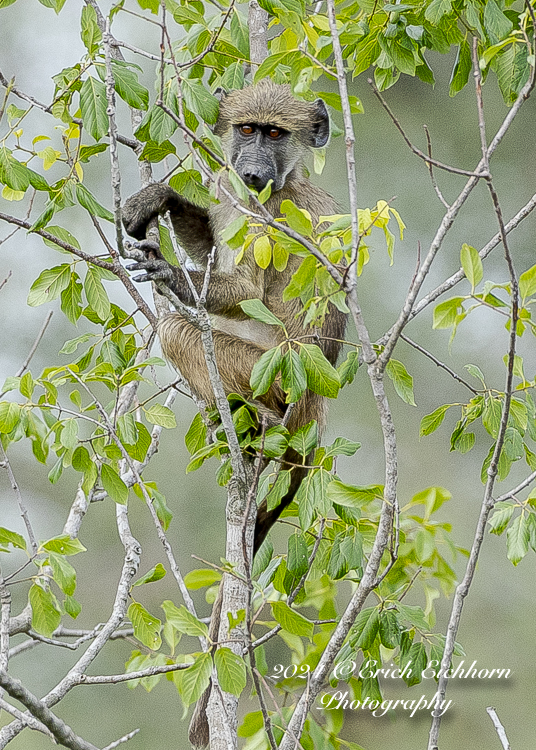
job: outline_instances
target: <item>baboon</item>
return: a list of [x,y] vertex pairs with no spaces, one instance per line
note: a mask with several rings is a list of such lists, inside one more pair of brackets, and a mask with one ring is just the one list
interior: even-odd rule
[[[239,305],[243,300],[258,298],[283,322],[291,338],[304,337],[299,298],[283,302],[283,292],[302,260],[292,254],[284,271],[278,272],[271,264],[265,271],[258,267],[250,251],[237,266],[234,253],[221,239],[221,232],[240,214],[223,190],[219,190],[219,202],[205,209],[190,203],[166,184],[151,184],[128,200],[123,209],[123,223],[128,234],[141,241],[139,248],[155,250],[155,246],[144,243],[147,225],[152,218],[169,210],[178,240],[190,258],[203,269],[214,245],[216,250],[206,301],[207,311],[211,314],[216,357],[225,392],[239,394],[253,402],[250,380],[252,368],[265,351],[284,341],[282,329],[247,318]],[[294,99],[289,85],[276,85],[268,78],[259,83],[223,96],[214,132],[221,137],[227,159],[248,186],[261,190],[272,180],[272,193],[265,205],[273,217],[281,217],[281,202],[288,199],[309,212],[315,225],[321,216],[336,213],[336,206],[332,197],[308,180],[304,163],[308,149],[323,147],[329,139],[329,117],[323,101],[305,102]],[[175,311],[160,319],[158,330],[164,354],[178,369],[198,397],[209,404],[215,403],[207,370],[199,331]],[[182,270],[167,263],[157,249],[144,261],[131,265],[128,269],[145,271],[135,281],[162,280],[187,305],[194,305],[194,299]],[[324,324],[316,331],[320,336],[318,343],[330,363],[336,364],[346,324],[346,315],[330,304]],[[265,502],[259,506],[255,531],[255,552],[281,513],[292,500],[307,470],[294,467],[289,491],[277,508],[268,511]],[[307,390],[293,409],[287,427],[292,432],[316,418],[320,431],[325,423],[325,398]],[[254,402],[271,426],[282,421],[286,410],[285,394],[276,380],[268,392]],[[196,290],[202,290],[204,271],[191,271],[190,275]],[[301,463],[301,457],[289,449],[284,458],[292,464]],[[219,177],[226,190],[235,194],[224,170]]]

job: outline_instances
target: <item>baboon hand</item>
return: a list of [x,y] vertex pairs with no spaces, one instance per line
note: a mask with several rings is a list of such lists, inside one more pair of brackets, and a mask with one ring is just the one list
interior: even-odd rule
[[130,271],[142,271],[146,272],[133,278],[134,282],[161,281],[170,286],[174,276],[172,268],[168,262],[162,258],[150,257],[145,259],[126,267]]

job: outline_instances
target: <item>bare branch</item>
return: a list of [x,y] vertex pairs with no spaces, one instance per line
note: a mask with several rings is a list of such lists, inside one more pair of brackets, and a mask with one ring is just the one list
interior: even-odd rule
[[2,443],[0,441],[0,456],[2,460],[2,464],[7,471],[12,488],[16,496],[21,516],[24,522],[33,553],[35,554],[38,548],[38,546],[34,532],[31,524],[26,506],[23,500],[21,492],[13,471],[9,460]]
[[500,741],[504,750],[510,750],[510,744],[507,737],[505,730],[498,716],[496,709],[493,707],[487,707],[486,710],[492,721]]
[[93,744],[88,742],[77,736],[69,726],[55,715],[47,706],[44,702],[38,699],[17,680],[11,677],[5,671],[0,671],[0,684],[10,696],[21,702],[30,711],[31,715],[38,719],[43,725],[47,727],[59,744],[72,750],[98,750]]

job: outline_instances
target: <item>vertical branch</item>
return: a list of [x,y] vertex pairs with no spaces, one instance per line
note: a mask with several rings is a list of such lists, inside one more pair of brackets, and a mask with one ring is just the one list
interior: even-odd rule
[[[451,663],[465,599],[472,583],[485,534],[487,521],[495,503],[493,492],[498,472],[499,459],[503,448],[509,416],[513,387],[514,366],[516,347],[517,326],[519,315],[519,286],[507,238],[507,234],[497,194],[494,187],[491,174],[486,169],[488,173],[485,178],[491,195],[499,226],[500,234],[510,278],[510,288],[512,301],[505,394],[500,425],[492,457],[487,473],[487,480],[474,538],[464,576],[455,593],[446,634],[445,648],[441,664],[441,676],[438,683],[438,702],[442,702],[445,698],[448,682],[446,675]],[[478,57],[478,43],[476,39],[473,48],[473,68],[482,152],[482,164],[487,168],[489,164],[490,149],[487,145],[480,71]],[[437,750],[441,720],[441,716],[433,716],[429,737],[428,750]]]
[[110,19],[107,17],[104,37],[106,74],[107,113],[109,120],[109,129],[111,172],[111,181],[114,209],[114,217],[117,247],[121,256],[124,257],[123,241],[121,219],[121,177],[118,154],[117,143],[115,84],[111,62],[112,38],[110,31]]
[[355,138],[352,121],[342,52],[336,24],[335,0],[327,0],[327,9],[337,75],[337,81],[341,98],[345,134],[346,156],[350,205],[352,237],[351,265],[349,279],[351,279],[350,288],[355,287],[357,276],[356,272],[357,256],[359,242],[356,168],[355,163]]
[[256,0],[250,0],[248,10],[248,23],[249,31],[250,51],[251,71],[254,74],[261,63],[265,60],[268,55],[268,46],[267,31],[269,16],[268,12],[261,8]]
[[[397,485],[398,473],[397,446],[395,429],[383,382],[384,370],[377,358],[357,297],[354,269],[352,282],[347,281],[348,303],[362,346],[363,354],[377,407],[383,435],[385,459],[385,483],[384,500],[377,533],[369,558],[359,585],[333,633],[294,711],[280,746],[280,750],[294,750],[303,729],[306,716],[322,687],[339,651],[367,597],[378,583],[378,573],[383,556],[393,538],[393,520],[398,517]],[[353,244],[352,249],[353,254],[352,261],[356,258],[359,238],[357,220],[357,195],[354,152],[354,138],[342,54],[337,30],[334,0],[327,0],[328,12],[345,125],[347,156],[347,166],[350,194]],[[394,541],[391,553],[392,561],[396,556],[396,545]]]

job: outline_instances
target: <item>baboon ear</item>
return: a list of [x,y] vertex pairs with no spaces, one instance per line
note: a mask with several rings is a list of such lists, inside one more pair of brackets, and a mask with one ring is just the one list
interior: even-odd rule
[[313,120],[310,131],[310,145],[314,148],[320,148],[326,145],[328,141],[330,132],[330,127],[328,111],[324,102],[322,99],[318,99],[313,104],[314,108],[312,120]]

